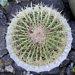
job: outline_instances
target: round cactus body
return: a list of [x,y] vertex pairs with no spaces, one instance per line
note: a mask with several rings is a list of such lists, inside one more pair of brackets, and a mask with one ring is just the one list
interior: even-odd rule
[[71,48],[72,37],[71,34],[71,30],[65,18],[60,15],[60,13],[50,7],[48,7],[40,5],[36,5],[35,7],[28,7],[17,13],[19,14],[15,15],[13,19],[12,19],[10,24],[9,25],[7,32],[6,38],[6,42],[7,48],[9,52],[11,57],[17,64],[18,65],[29,71],[41,72],[42,71],[48,71],[54,68],[55,67],[59,66],[61,62],[65,59],[66,59],[67,56]]

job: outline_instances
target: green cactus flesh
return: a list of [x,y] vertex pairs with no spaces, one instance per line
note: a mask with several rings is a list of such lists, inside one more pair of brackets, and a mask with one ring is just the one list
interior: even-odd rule
[[61,23],[59,19],[57,15],[57,17],[51,13],[48,12],[50,11],[44,10],[43,11],[41,7],[38,7],[38,11],[37,9],[36,11],[34,7],[31,12],[29,12],[27,11],[26,13],[26,9],[22,10],[19,14],[14,17],[17,20],[15,21],[14,19],[13,23],[14,22],[13,24],[11,20],[11,24],[13,25],[11,25],[13,29],[12,33],[11,37],[12,35],[12,46],[14,50],[14,52],[18,57],[21,60],[28,64],[38,66],[45,65],[50,63],[57,59],[62,53],[63,52],[66,45],[66,31],[62,22]]

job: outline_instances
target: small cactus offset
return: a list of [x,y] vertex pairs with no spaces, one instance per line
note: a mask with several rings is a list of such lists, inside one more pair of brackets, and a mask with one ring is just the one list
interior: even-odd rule
[[66,57],[71,48],[72,37],[71,34],[71,30],[65,18],[61,16],[61,14],[54,9],[53,9],[50,7],[39,5],[34,6],[36,7],[27,7],[24,9],[23,9],[16,15],[14,17],[11,21],[11,23],[9,25],[7,32],[6,38],[7,48],[10,54],[11,58],[13,58],[18,65],[28,70],[37,71],[37,72],[46,70],[50,70],[55,67],[59,65]]

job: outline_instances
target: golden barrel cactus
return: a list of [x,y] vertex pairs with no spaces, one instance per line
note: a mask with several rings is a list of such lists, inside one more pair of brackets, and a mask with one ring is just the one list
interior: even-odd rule
[[60,13],[61,12],[57,12],[57,10],[53,9],[51,8],[53,7],[49,7],[41,5],[35,5],[34,7],[30,6],[32,7],[27,7],[24,9],[23,9],[17,13],[11,21],[7,30],[6,41],[7,48],[9,52],[12,59],[16,62],[18,66],[20,66],[28,71],[36,71],[34,72],[48,71],[60,65],[61,62],[66,59],[67,56],[71,48],[72,39],[71,30],[71,29],[68,24],[66,20]]

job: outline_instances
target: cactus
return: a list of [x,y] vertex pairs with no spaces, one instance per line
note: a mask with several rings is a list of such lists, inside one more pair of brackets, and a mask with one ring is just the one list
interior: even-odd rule
[[60,63],[65,59],[71,48],[72,37],[71,34],[71,30],[66,20],[60,13],[61,12],[57,12],[57,10],[53,9],[51,8],[53,7],[49,7],[41,5],[37,5],[33,7],[31,6],[32,7],[27,7],[24,9],[23,9],[17,13],[11,21],[11,23],[9,23],[9,26],[7,32],[6,38],[6,42],[7,48],[10,54],[11,58],[13,58],[14,61],[20,66],[24,68],[29,71],[35,71],[37,72],[44,71],[48,70],[46,71],[53,69],[55,67],[59,66]]

